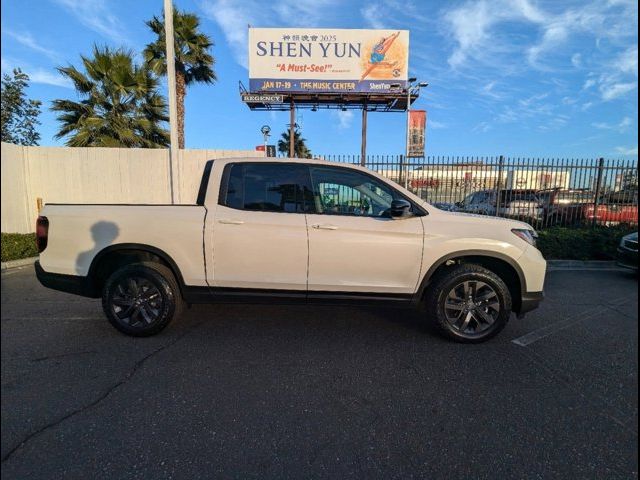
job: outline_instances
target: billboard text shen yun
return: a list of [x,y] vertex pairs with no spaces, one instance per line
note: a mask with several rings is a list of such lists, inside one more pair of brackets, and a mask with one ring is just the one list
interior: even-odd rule
[[364,93],[368,94],[398,92],[398,87],[405,88],[407,82],[409,41],[409,32],[405,30],[325,29],[303,28],[249,28],[249,75],[251,92],[290,92],[341,93]]

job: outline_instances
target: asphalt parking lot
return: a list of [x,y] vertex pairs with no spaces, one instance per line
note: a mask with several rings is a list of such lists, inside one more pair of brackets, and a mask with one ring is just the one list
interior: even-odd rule
[[560,271],[548,273],[546,302],[523,320],[514,319],[499,337],[483,345],[460,345],[441,339],[422,323],[420,314],[409,310],[319,306],[196,306],[158,337],[131,339],[116,332],[102,316],[99,302],[41,288],[30,268],[2,273],[2,475],[4,479],[99,478],[536,478],[637,478],[638,384],[638,276],[621,271]]

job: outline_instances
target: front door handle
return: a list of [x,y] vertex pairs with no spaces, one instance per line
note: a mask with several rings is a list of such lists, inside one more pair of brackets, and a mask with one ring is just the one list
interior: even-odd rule
[[315,224],[311,226],[313,227],[311,228],[318,229],[333,230],[337,230],[338,228],[337,226],[329,224]]
[[219,223],[223,224],[238,225],[244,224],[244,221],[240,220],[228,219],[219,219],[218,222]]

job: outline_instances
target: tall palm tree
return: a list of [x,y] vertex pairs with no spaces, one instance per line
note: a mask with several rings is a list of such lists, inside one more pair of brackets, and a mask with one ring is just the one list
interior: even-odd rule
[[75,66],[59,67],[58,71],[64,76],[71,80],[80,98],[78,102],[70,100],[58,99],[53,101],[52,110],[59,113],[57,119],[62,124],[55,138],[68,137],[65,145],[76,147],[120,147],[161,148],[169,145],[168,131],[161,125],[168,120],[166,100],[157,92],[158,79],[146,65],[139,66],[134,63],[131,52],[120,49],[115,50],[94,46],[92,58],[81,56],[85,72],[81,72]]
[[[217,80],[213,67],[216,61],[209,51],[214,44],[210,37],[199,31],[200,20],[197,15],[174,9],[173,14],[175,60],[176,82],[176,97],[178,120],[178,132],[179,148],[183,149],[185,145],[184,128],[184,121],[185,113],[184,102],[187,87],[192,84],[198,82],[210,84]],[[157,75],[166,75],[166,51],[164,21],[164,15],[160,18],[155,16],[146,23],[157,37],[155,41],[147,45],[144,51],[145,60]]]
[[[302,137],[300,131],[296,128],[294,131],[294,154],[296,158],[311,158],[312,156],[311,152],[306,145],[306,139]],[[288,130],[281,134],[281,138],[278,142],[278,150],[280,153],[289,154],[289,144],[290,134]]]

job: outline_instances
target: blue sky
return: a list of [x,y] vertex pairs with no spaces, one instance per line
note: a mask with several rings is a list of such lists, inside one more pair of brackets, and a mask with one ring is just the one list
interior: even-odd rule
[[[339,0],[277,0],[271,1],[175,0],[176,7],[197,13],[202,19],[202,30],[213,38],[218,82],[213,86],[194,86],[188,92],[186,103],[186,148],[251,149],[262,142],[260,127],[268,123],[276,134],[286,129],[288,113],[250,112],[238,97],[238,81],[249,84],[246,66],[247,27],[308,26],[331,28],[385,28],[410,30],[410,74],[429,83],[415,106],[428,110],[427,147],[428,155],[510,155],[532,157],[582,157],[637,158],[638,138],[638,3],[630,0],[566,1],[503,0],[406,2],[398,0],[351,2]],[[162,0],[41,0],[37,1],[3,0],[2,5],[2,72],[19,66],[33,79],[28,95],[43,101],[41,145],[64,144],[53,139],[58,124],[48,107],[53,98],[75,98],[75,92],[55,70],[56,65],[79,64],[79,54],[89,54],[93,44],[121,46],[140,52],[153,37],[143,22],[161,11]],[[360,112],[304,111],[298,120],[314,154],[358,154],[360,147]],[[371,113],[369,117],[368,154],[396,154],[404,151],[405,117],[402,113]]]

